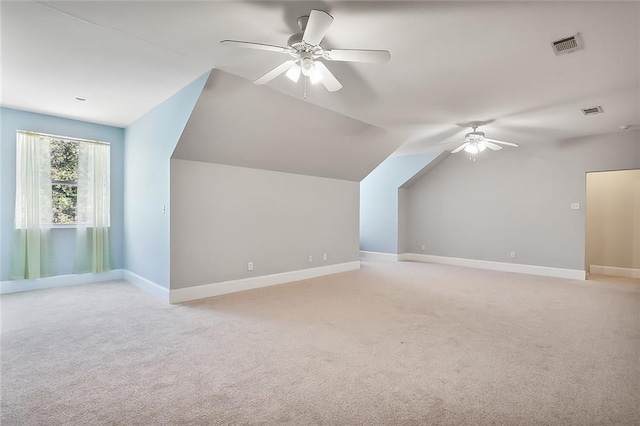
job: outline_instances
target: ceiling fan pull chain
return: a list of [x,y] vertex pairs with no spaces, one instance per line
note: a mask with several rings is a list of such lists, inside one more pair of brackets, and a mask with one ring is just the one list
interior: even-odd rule
[[307,100],[307,80],[306,76],[303,76],[304,82],[304,88],[303,99],[306,100]]

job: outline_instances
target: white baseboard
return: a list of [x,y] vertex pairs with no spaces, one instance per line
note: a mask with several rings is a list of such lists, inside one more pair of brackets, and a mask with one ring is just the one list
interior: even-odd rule
[[361,265],[359,261],[350,262],[300,270],[282,273],[214,283],[172,290],[170,292],[170,303],[174,304],[194,300],[270,286],[308,279],[327,275],[359,269]]
[[128,270],[118,269],[100,273],[61,275],[37,279],[17,280],[4,281],[0,282],[0,294],[5,294],[51,288],[118,280],[125,280],[162,301],[172,303],[178,303],[225,294],[302,280],[359,269],[360,261],[350,262],[282,273],[191,287],[182,289],[170,290]]
[[614,267],[598,265],[590,265],[590,274],[598,274],[612,276],[620,277],[633,278],[640,279],[640,269],[629,268],[619,267]]
[[377,252],[365,251],[360,251],[360,257],[364,259],[373,260],[378,260],[399,261],[399,255],[390,253]]
[[471,259],[457,258],[420,254],[410,253],[404,253],[399,255],[399,259],[441,264],[469,267],[474,268],[527,274],[578,280],[586,280],[586,275],[585,271],[569,269],[531,265],[499,262]]
[[155,297],[160,300],[165,302],[169,302],[169,289],[159,285],[139,275],[127,270],[123,270],[122,278],[130,283]]
[[123,279],[123,269],[115,269],[106,272],[98,273],[60,275],[35,279],[10,280],[0,282],[0,294],[6,294],[29,291],[52,288],[108,281],[120,280]]

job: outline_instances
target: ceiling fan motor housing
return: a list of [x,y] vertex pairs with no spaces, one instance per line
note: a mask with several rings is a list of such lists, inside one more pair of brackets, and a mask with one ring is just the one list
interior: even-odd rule
[[476,141],[485,139],[485,132],[475,131],[469,133],[465,135],[465,140],[470,141]]
[[306,15],[298,18],[297,22],[301,32],[296,33],[289,37],[287,42],[287,46],[291,47],[297,51],[297,53],[302,53],[307,52],[312,54],[318,52],[319,54],[322,50],[322,44],[319,44],[316,46],[311,45],[303,41],[304,32],[305,32],[309,18],[310,16]]

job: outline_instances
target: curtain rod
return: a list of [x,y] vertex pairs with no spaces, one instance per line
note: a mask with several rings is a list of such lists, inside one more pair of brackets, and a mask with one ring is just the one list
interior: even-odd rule
[[110,143],[101,141],[79,138],[64,136],[49,134],[38,132],[31,131],[17,130],[17,133],[22,133],[22,134],[42,136],[47,137],[65,140],[69,140],[83,142],[99,144],[110,145]]

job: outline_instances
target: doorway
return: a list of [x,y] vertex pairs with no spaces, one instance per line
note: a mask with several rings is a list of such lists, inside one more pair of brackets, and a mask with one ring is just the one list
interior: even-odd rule
[[590,172],[586,174],[586,271],[588,275],[601,275],[640,279],[640,170],[623,170],[617,171]]

